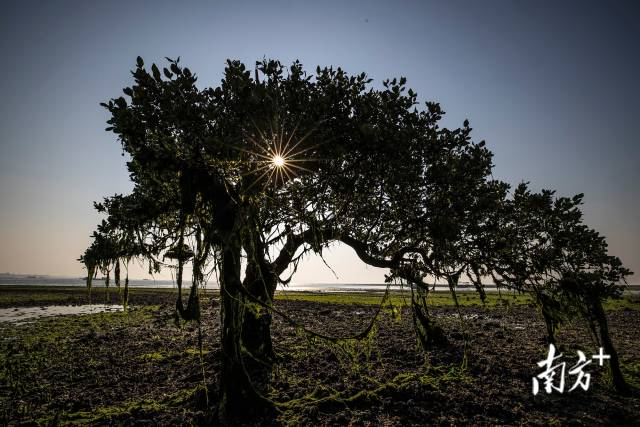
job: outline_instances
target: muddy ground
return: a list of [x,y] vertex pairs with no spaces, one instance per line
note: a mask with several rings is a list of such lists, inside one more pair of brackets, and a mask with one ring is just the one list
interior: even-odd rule
[[[278,316],[274,317],[273,338],[280,359],[273,374],[271,396],[280,410],[274,418],[262,420],[263,425],[514,425],[640,425],[640,391],[634,387],[633,397],[620,397],[610,387],[606,368],[593,363],[584,370],[592,375],[588,392],[579,389],[569,392],[575,378],[568,375],[564,393],[531,395],[532,377],[541,372],[535,363],[547,357],[544,328],[533,306],[506,304],[491,308],[472,306],[462,307],[463,320],[452,306],[432,307],[432,313],[449,338],[449,343],[430,350],[426,355],[418,349],[407,308],[383,309],[375,334],[368,342],[346,342],[338,345],[311,338]],[[172,314],[176,296],[172,291],[133,290],[131,312],[48,318],[21,325],[0,323],[0,425],[182,425],[210,423],[217,400],[215,381],[219,366],[219,307],[215,295],[203,299],[202,354],[198,345],[198,326],[193,323],[177,325]],[[276,306],[308,329],[325,334],[346,336],[363,331],[378,307],[371,305],[345,304],[298,300],[279,300]],[[628,379],[636,387],[640,384],[640,311],[628,308],[609,311],[610,329]],[[86,303],[87,297],[82,290],[33,291],[3,289],[0,306]],[[599,348],[587,329],[577,322],[563,327],[558,336],[568,369],[577,361],[576,350],[581,349],[590,357]],[[91,301],[103,303],[107,295],[98,290]],[[465,359],[465,335],[469,337]],[[110,293],[115,303],[118,293]]]

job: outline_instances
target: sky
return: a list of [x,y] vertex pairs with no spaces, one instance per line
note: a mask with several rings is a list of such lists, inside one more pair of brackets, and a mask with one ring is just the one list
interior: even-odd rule
[[[105,132],[107,113],[98,103],[121,95],[121,88],[132,84],[131,71],[139,54],[147,64],[177,57],[199,76],[199,87],[218,86],[227,58],[242,60],[249,67],[266,56],[287,64],[298,58],[311,72],[318,65],[339,66],[351,73],[366,72],[378,85],[386,78],[405,76],[421,102],[437,101],[447,113],[443,124],[456,128],[468,117],[475,141],[485,140],[495,155],[494,177],[515,184],[528,180],[534,189],[551,188],[559,195],[585,194],[585,222],[607,237],[611,252],[640,275],[640,187],[640,143],[637,130],[640,119],[640,6],[634,1],[344,1],[203,1],[199,2],[127,1],[7,1],[0,16],[0,95],[0,272],[81,276],[84,272],[76,259],[90,243],[90,235],[100,218],[91,205],[102,197],[132,190],[120,146],[113,134]],[[334,246],[325,257],[334,273],[319,258],[306,259],[293,281],[299,283],[362,283],[383,282],[385,270],[365,267],[348,247]],[[132,269],[132,276],[143,277],[142,269]]]

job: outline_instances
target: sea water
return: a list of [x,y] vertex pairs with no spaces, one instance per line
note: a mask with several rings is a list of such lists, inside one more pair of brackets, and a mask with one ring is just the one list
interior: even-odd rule
[[67,306],[57,305],[40,306],[32,307],[21,307],[0,309],[0,322],[7,322],[17,324],[21,324],[36,320],[45,317],[65,315],[78,315],[93,314],[107,312],[116,312],[123,311],[123,305],[91,304],[85,305],[71,305]]

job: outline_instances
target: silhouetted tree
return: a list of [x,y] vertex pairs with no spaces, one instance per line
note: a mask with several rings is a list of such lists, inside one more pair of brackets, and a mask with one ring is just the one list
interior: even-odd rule
[[[609,298],[620,298],[626,283],[626,277],[632,274],[617,257],[609,255],[605,238],[584,224],[580,208],[583,198],[582,193],[572,197],[554,197],[554,191],[543,190],[539,193],[531,192],[523,182],[516,189],[508,209],[502,216],[502,225],[498,234],[503,244],[496,264],[492,265],[495,282],[533,295],[547,327],[548,342],[555,343],[555,332],[559,324],[576,315],[583,318],[611,357],[610,364],[613,384],[620,393],[627,394],[628,388],[620,369],[617,353],[609,334],[607,321],[602,302]],[[599,333],[595,333],[595,322],[598,326]]]
[[[97,267],[107,271],[121,260],[146,259],[152,272],[167,264],[175,268],[179,294],[175,313],[185,319],[200,319],[198,293],[206,266],[216,265],[220,284],[222,365],[219,410],[220,419],[255,417],[269,409],[270,403],[264,394],[274,359],[270,330],[275,286],[289,282],[301,258],[309,251],[320,253],[329,243],[339,241],[349,245],[366,264],[390,269],[389,280],[402,279],[418,293],[414,298],[414,323],[424,346],[429,344],[428,334],[434,331],[424,303],[429,288],[425,281],[428,276],[445,277],[454,291],[461,274],[469,275],[482,293],[482,280],[498,265],[505,275],[510,259],[502,256],[496,236],[506,202],[507,185],[491,179],[492,154],[483,144],[471,141],[469,124],[454,130],[438,127],[443,114],[438,104],[430,103],[418,110],[416,93],[406,89],[404,78],[383,82],[383,89],[372,89],[365,73],[351,77],[339,68],[317,68],[314,76],[308,75],[297,61],[287,69],[276,61],[257,62],[254,78],[241,62],[229,61],[219,87],[198,89],[196,76],[173,59],[161,71],[154,63],[148,71],[138,57],[133,86],[123,89],[125,95],[102,105],[111,113],[107,130],[115,132],[129,158],[127,165],[134,188],[129,196],[116,195],[95,206],[108,215],[94,235],[94,242],[82,257],[91,278]],[[193,266],[192,286],[186,309],[182,301],[183,266],[189,261]]]

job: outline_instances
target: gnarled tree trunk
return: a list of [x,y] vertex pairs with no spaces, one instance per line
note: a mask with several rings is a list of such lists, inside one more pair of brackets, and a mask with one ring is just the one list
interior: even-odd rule
[[443,345],[447,343],[447,339],[442,329],[434,322],[429,313],[426,300],[428,292],[419,288],[412,290],[412,317],[414,328],[421,346],[423,350],[428,351],[433,346]]
[[605,352],[610,356],[610,370],[613,384],[617,392],[623,395],[630,395],[630,389],[626,382],[620,368],[619,358],[610,336],[609,333],[607,318],[600,299],[596,299],[598,300],[592,303],[594,315],[599,327],[600,339]]
[[[222,252],[221,279],[221,316],[222,372],[220,378],[219,418],[224,424],[236,420],[248,420],[263,417],[269,413],[271,406],[264,394],[268,384],[273,358],[270,329],[271,317],[267,309],[261,304],[270,305],[273,295],[260,277],[251,272],[254,267],[249,266],[244,284],[240,279],[241,244],[235,236],[230,236]],[[269,282],[269,277],[264,277],[265,281]]]
[[241,338],[246,352],[246,359],[245,366],[249,368],[249,372],[254,383],[258,383],[264,388],[269,379],[273,362],[275,357],[271,340],[271,324],[272,316],[269,308],[273,303],[274,294],[277,282],[277,278],[269,269],[262,258],[258,262],[249,260],[244,281],[244,290],[247,294],[248,303],[244,312],[242,334]]

